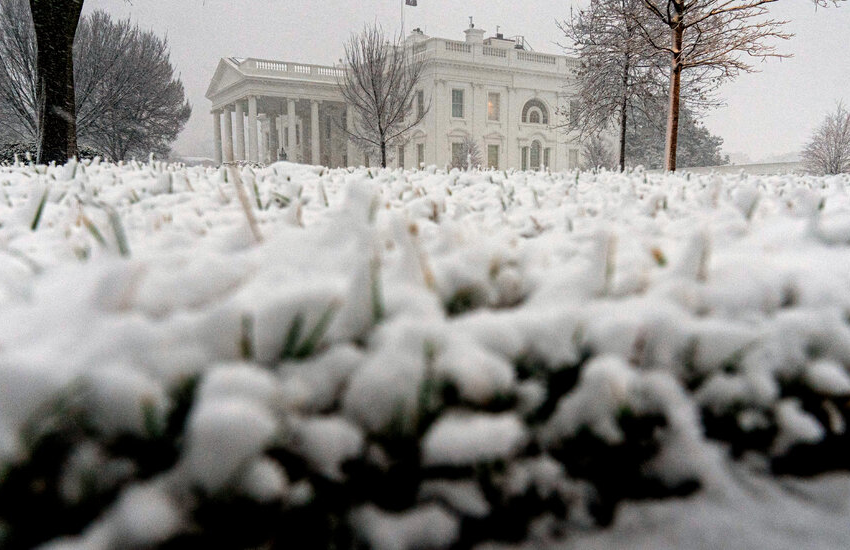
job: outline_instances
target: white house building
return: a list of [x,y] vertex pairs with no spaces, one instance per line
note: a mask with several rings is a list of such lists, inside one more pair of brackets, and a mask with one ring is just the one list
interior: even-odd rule
[[[579,144],[568,139],[557,126],[556,110],[574,108],[569,91],[576,60],[565,56],[537,53],[525,47],[523,40],[507,39],[500,34],[485,39],[485,31],[470,25],[463,41],[429,37],[416,28],[406,39],[415,54],[429,60],[414,107],[431,105],[423,120],[410,133],[406,145],[392,152],[394,165],[409,168],[432,164],[444,166],[458,156],[465,137],[476,140],[486,167],[526,169],[544,167],[560,170],[579,166]],[[212,106],[216,162],[242,160],[267,163],[284,157],[291,161],[334,166],[368,164],[370,160],[349,141],[338,126],[338,121],[350,120],[354,113],[347,109],[337,85],[343,73],[342,68],[272,60],[225,58],[220,61],[206,95]]]

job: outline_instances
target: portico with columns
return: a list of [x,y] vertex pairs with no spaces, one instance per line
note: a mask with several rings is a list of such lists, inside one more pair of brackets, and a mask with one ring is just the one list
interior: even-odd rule
[[330,166],[345,166],[357,158],[356,149],[351,145],[344,132],[349,115],[337,85],[340,69],[320,66],[249,59],[226,58],[221,60],[205,96],[212,102],[213,135],[216,164],[243,161],[265,164],[281,160]]

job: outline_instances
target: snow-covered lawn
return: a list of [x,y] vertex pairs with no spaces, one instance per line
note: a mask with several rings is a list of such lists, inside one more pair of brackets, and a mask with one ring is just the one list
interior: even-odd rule
[[261,546],[271,540],[308,548],[359,540],[377,549],[500,547],[629,548],[843,548],[850,539],[850,212],[850,177],[816,178],[611,174],[337,170],[282,163],[263,169],[217,170],[135,162],[120,166],[94,163],[58,167],[0,166],[0,547],[26,547],[55,538],[49,548]]

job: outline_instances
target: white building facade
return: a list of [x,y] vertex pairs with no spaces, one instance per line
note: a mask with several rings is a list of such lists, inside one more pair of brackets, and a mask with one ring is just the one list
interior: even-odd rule
[[[469,26],[462,41],[429,37],[415,29],[406,39],[415,56],[424,56],[428,62],[413,109],[430,107],[421,122],[409,132],[407,142],[391,151],[389,165],[413,168],[433,164],[443,167],[459,160],[463,142],[471,138],[478,144],[483,167],[530,169],[548,168],[558,170],[578,168],[581,146],[558,129],[557,111],[569,113],[575,106],[571,92],[572,72],[577,63],[576,59],[531,51],[514,39],[506,39],[500,34],[486,39],[484,30]],[[340,126],[355,115],[344,102],[338,87],[343,68],[268,60],[227,58],[221,60],[206,95],[212,106],[216,162],[248,161],[265,163],[280,159],[329,166],[368,165],[370,160],[348,140]]]

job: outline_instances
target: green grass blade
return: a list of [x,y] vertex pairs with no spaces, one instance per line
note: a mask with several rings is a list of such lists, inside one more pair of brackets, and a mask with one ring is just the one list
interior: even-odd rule
[[319,345],[333,317],[337,310],[337,304],[333,303],[328,306],[319,320],[309,333],[304,341],[295,352],[295,358],[304,358],[312,355]]
[[280,359],[287,359],[294,358],[303,325],[303,316],[300,312],[295,315],[287,333],[282,351],[280,355]]
[[45,190],[40,201],[33,220],[31,224],[31,230],[34,231],[37,229],[48,197],[49,191],[49,187],[44,189]]

